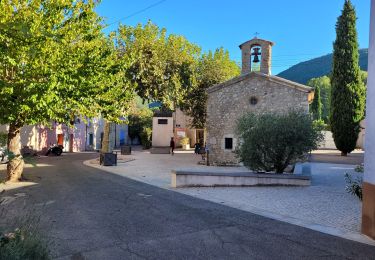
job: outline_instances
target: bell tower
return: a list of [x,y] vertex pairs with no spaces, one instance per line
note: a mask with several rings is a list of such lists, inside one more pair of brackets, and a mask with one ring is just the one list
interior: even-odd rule
[[271,76],[271,67],[272,47],[274,44],[273,42],[261,39],[254,37],[254,38],[240,45],[239,48],[241,49],[242,57],[242,69],[241,74],[245,74],[253,71],[257,71]]

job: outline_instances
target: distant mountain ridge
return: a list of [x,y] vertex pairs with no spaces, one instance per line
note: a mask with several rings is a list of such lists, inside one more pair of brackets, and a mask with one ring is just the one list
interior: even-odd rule
[[[277,76],[293,81],[303,84],[305,84],[312,78],[320,77],[328,74],[331,72],[332,60],[332,54],[328,54],[323,56],[306,61],[299,63],[280,73]],[[367,71],[368,65],[368,49],[359,49],[360,57],[359,62],[361,69]]]

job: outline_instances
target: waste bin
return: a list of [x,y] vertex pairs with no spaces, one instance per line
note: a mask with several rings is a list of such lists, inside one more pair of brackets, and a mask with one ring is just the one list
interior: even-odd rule
[[125,146],[121,146],[121,155],[130,155],[131,153],[131,146],[127,145],[123,145]]
[[110,166],[117,165],[117,153],[101,153],[100,156],[100,165],[106,166]]

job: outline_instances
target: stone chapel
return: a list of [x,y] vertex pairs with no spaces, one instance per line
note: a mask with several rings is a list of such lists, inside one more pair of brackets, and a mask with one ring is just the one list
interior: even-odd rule
[[313,98],[313,91],[310,87],[275,76],[271,75],[272,50],[273,42],[261,39],[255,37],[239,46],[242,53],[242,68],[241,75],[223,83],[210,87],[207,91],[208,95],[207,110],[207,144],[209,151],[209,159],[211,164],[235,164],[239,162],[234,153],[238,141],[235,135],[236,122],[244,113],[251,112],[269,112],[282,113],[287,111],[292,108],[299,108],[305,110],[308,114],[309,104]]

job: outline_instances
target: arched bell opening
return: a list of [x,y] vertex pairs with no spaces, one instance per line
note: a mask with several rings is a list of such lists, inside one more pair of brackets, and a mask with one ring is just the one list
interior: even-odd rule
[[250,65],[251,71],[260,71],[262,58],[262,49],[260,45],[252,45],[251,48]]

